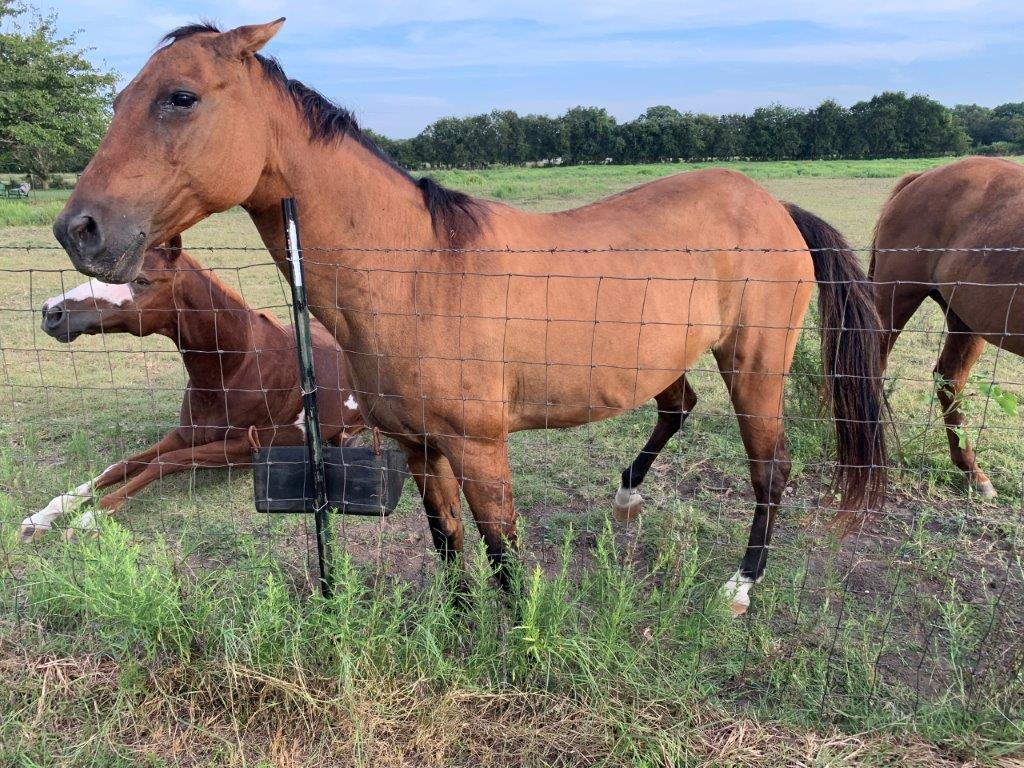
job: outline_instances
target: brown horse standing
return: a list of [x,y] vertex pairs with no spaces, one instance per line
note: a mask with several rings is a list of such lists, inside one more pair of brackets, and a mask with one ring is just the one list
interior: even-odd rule
[[[71,493],[61,495],[22,523],[22,540],[31,540],[49,529],[58,516],[83,506],[96,491],[124,482],[121,488],[100,498],[98,508],[111,514],[144,488],[164,476],[198,467],[240,467],[250,465],[249,427],[256,427],[262,444],[302,444],[306,437],[293,332],[270,314],[251,309],[240,296],[182,250],[180,238],[175,236],[167,246],[148,249],[139,275],[129,285],[112,285],[93,280],[43,303],[43,331],[62,342],[70,342],[82,334],[128,333],[139,337],[158,334],[171,338],[179,350],[189,377],[180,413],[180,424],[149,449],[118,462]],[[325,327],[314,321],[312,325],[319,408],[324,440],[340,442],[364,428],[341,351]],[[68,531],[95,526],[95,518],[88,511]]]
[[[888,335],[882,346],[883,363],[906,324],[927,297],[935,301],[945,313],[948,334],[934,370],[943,383],[936,389],[943,411],[952,462],[964,473],[969,484],[984,498],[996,497],[996,489],[977,463],[973,448],[966,439],[959,396],[986,342],[1024,356],[1024,254],[985,249],[1018,248],[1024,240],[1024,167],[1006,159],[973,157],[922,173],[907,175],[897,183],[877,223],[870,273],[876,285],[876,306]],[[921,252],[889,251],[885,249],[910,249],[922,247]]]
[[782,425],[782,387],[814,283],[818,278],[825,321],[826,362],[838,435],[839,481],[848,511],[877,503],[884,483],[885,451],[879,421],[877,318],[855,259],[835,231],[808,213],[785,207],[740,173],[716,170],[670,176],[578,209],[538,215],[446,190],[427,178],[417,181],[396,166],[359,130],[351,115],[301,83],[288,79],[274,60],[257,55],[284,20],[221,32],[205,24],[174,31],[117,99],[108,133],[53,229],[78,269],[113,282],[133,279],[145,245],[176,234],[212,213],[240,204],[248,211],[266,245],[283,265],[280,198],[293,195],[300,203],[311,309],[345,348],[364,416],[403,445],[422,494],[434,542],[445,558],[454,559],[464,543],[459,491],[464,492],[498,575],[517,534],[506,443],[510,431],[574,426],[624,413],[650,400],[685,403],[683,374],[707,348],[713,350],[739,419],[756,501],[748,550],[730,586],[742,611],[751,585],[762,576],[776,510],[791,467]]

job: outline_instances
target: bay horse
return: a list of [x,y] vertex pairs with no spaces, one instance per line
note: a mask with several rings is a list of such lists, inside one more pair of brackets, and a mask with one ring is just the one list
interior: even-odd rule
[[[270,314],[250,308],[238,294],[181,248],[180,237],[175,236],[164,246],[148,248],[140,271],[130,284],[114,285],[92,280],[43,303],[42,330],[55,339],[69,344],[81,335],[125,333],[141,337],[157,334],[170,338],[180,352],[188,377],[177,426],[150,448],[122,460],[69,493],[56,497],[43,509],[22,521],[22,541],[29,541],[42,535],[60,515],[79,509],[92,499],[95,492],[124,482],[120,488],[101,497],[98,509],[111,514],[150,484],[167,475],[199,468],[250,466],[249,427],[255,427],[261,444],[304,444],[305,428],[293,331]],[[344,359],[333,337],[321,323],[311,322],[322,437],[340,443],[364,429]],[[97,524],[93,513],[87,510],[68,531],[92,529]]]
[[[348,359],[363,416],[402,446],[422,495],[434,544],[445,562],[456,564],[464,542],[459,490],[465,495],[500,583],[510,586],[506,559],[515,552],[517,530],[509,467],[508,434],[520,430],[573,427],[627,412],[657,397],[661,410],[680,411],[689,403],[684,374],[705,350],[713,350],[739,420],[756,501],[748,546],[736,575],[727,583],[736,610],[745,610],[751,585],[762,577],[777,509],[791,469],[782,423],[783,384],[816,280],[823,312],[826,371],[837,433],[838,480],[845,518],[882,502],[886,457],[880,418],[878,321],[862,271],[838,232],[807,212],[780,203],[742,174],[717,169],[670,176],[570,211],[534,214],[446,189],[429,178],[415,179],[394,163],[359,128],[351,114],[300,82],[287,78],[277,61],[257,53],[282,27],[284,19],[221,32],[207,23],[175,29],[117,98],[109,130],[53,228],[78,270],[114,283],[134,279],[144,246],[179,233],[211,214],[241,204],[282,269],[285,258],[280,200],[293,195],[299,203],[311,311],[334,332]],[[636,478],[618,492],[620,506],[635,504]]]
[[969,486],[985,499],[997,497],[997,490],[978,464],[972,444],[967,440],[960,397],[971,370],[987,344],[1024,356],[1024,254],[1015,250],[1024,239],[1024,166],[1001,158],[971,157],[929,171],[905,175],[895,186],[876,225],[870,273],[875,286],[876,306],[886,332],[882,346],[883,365],[904,327],[926,298],[937,302],[944,314],[948,333],[933,372],[939,379],[937,389],[953,464],[962,471]]

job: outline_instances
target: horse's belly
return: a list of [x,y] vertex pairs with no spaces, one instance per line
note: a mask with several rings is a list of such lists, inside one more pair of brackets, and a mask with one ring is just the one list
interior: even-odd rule
[[717,328],[664,322],[642,323],[608,322],[571,323],[548,322],[518,329],[515,335],[520,353],[506,366],[505,391],[511,430],[575,425],[612,417],[646,402],[672,384],[715,341],[721,330]]

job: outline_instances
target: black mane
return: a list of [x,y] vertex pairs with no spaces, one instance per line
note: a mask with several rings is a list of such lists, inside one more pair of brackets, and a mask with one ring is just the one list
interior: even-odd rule
[[[464,193],[446,188],[429,177],[415,178],[399,165],[369,136],[361,130],[355,117],[349,110],[335,104],[319,92],[296,80],[288,78],[276,58],[256,54],[265,75],[293,99],[308,127],[313,141],[329,142],[350,137],[395,171],[419,188],[435,229],[446,238],[449,247],[457,248],[480,232],[482,218],[485,212],[479,201]],[[205,20],[176,28],[161,38],[160,45],[169,45],[198,34],[222,32],[215,24]]]

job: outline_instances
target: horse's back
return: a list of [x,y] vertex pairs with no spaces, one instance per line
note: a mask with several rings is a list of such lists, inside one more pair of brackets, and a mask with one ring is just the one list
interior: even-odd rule
[[[875,235],[875,247],[879,249],[945,248],[1002,247],[1019,244],[1022,238],[1024,195],[1024,166],[1001,158],[973,157],[902,179],[896,186],[880,216]],[[878,259],[893,260],[899,256],[880,254]]]

